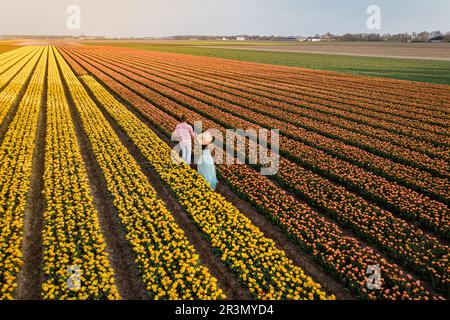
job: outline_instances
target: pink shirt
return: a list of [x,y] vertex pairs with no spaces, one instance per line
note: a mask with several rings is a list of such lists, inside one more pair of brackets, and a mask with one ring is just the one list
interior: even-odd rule
[[191,142],[191,137],[194,137],[193,127],[185,122],[184,122],[177,125],[175,131],[176,136],[177,136],[180,143],[184,143]]

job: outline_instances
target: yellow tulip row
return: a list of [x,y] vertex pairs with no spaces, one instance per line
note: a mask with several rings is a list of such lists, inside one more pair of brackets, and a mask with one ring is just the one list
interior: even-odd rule
[[[47,82],[47,127],[44,180],[44,194],[46,206],[44,214],[43,241],[43,254],[45,281],[42,288],[42,298],[47,299],[119,299],[119,295],[115,285],[114,274],[107,257],[106,246],[100,229],[96,210],[89,192],[89,187],[85,167],[76,138],[75,131],[53,51],[50,49]],[[80,281],[75,277],[80,276]]]
[[[14,50],[9,50],[11,51],[4,52],[0,54],[0,65],[5,61],[10,58],[19,54],[28,48],[30,47],[23,46],[25,47],[20,47]],[[1,42],[0,44],[1,46]]]
[[0,74],[2,73],[9,68],[19,61],[20,59],[29,54],[33,51],[33,47],[22,47],[22,48],[5,53],[1,55],[0,56]]
[[29,52],[30,49],[36,48],[37,47],[29,46],[23,46],[13,50],[11,50],[0,54],[0,66],[1,66],[12,59],[24,54],[24,53]]
[[[43,49],[35,48],[31,48],[22,56],[21,54],[20,56],[15,58],[3,66],[6,68],[2,71],[4,71],[0,76],[0,89],[2,89],[27,63],[30,59],[31,55],[32,56],[38,52]],[[12,82],[16,82],[15,78]]]
[[11,79],[9,78],[14,77],[12,81],[5,87],[1,90],[0,95],[0,124],[4,120],[10,109],[15,103],[19,96],[24,86],[26,81],[31,74],[33,69],[38,61],[43,50],[41,47],[28,63],[24,59],[16,64],[24,66],[22,63],[26,63],[26,64],[23,68],[17,75],[13,74],[9,74],[9,71],[0,76],[0,83],[7,83],[6,79]]
[[32,167],[32,161],[39,115],[43,90],[47,57],[47,48],[43,52],[23,98],[19,104],[17,112],[6,133],[0,148],[0,253],[0,299],[11,299],[16,283],[17,274],[22,263],[21,244],[23,236],[24,214],[26,203],[27,194],[30,188],[30,178]]
[[149,297],[153,299],[220,299],[225,297],[215,278],[211,276],[208,269],[200,264],[199,258],[194,249],[189,243],[183,232],[175,222],[170,212],[165,208],[165,204],[157,198],[156,192],[143,173],[134,159],[120,141],[114,131],[59,53],[55,51],[56,56],[73,100],[96,159],[104,175],[108,190],[112,194],[120,219],[126,230],[126,238],[130,243],[136,257],[136,261],[144,281]]
[[205,180],[186,164],[177,164],[171,160],[171,149],[148,127],[119,102],[93,78],[89,76],[82,76],[83,80],[99,101],[139,148],[150,164],[175,193],[183,207],[207,236],[213,247],[221,255],[221,259],[236,273],[240,280],[257,299],[334,299],[333,295],[328,297],[320,285],[304,274],[303,270],[295,265],[286,257],[284,252],[276,248],[275,243],[269,239],[240,212],[221,196],[210,189]]

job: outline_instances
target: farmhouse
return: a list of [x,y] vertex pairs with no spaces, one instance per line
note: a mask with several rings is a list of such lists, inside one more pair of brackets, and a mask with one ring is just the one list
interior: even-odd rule
[[319,42],[323,40],[319,37],[308,37],[307,41],[310,42]]

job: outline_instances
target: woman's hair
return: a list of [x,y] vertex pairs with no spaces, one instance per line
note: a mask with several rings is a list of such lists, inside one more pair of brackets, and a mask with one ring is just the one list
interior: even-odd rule
[[182,122],[186,122],[187,120],[187,118],[185,114],[183,114],[183,116],[182,114],[180,118]]

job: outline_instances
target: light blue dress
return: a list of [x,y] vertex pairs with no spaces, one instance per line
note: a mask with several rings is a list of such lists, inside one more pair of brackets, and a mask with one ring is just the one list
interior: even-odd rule
[[215,190],[218,182],[216,175],[215,165],[214,160],[209,149],[207,148],[203,150],[198,162],[197,169],[200,175],[202,175],[210,185],[213,190]]

